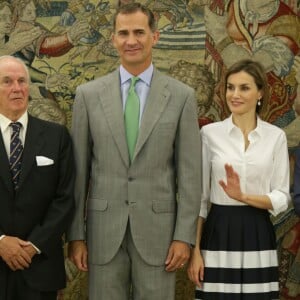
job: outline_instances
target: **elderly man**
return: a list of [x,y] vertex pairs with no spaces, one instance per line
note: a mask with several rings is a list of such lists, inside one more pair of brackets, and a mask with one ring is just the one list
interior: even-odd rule
[[65,275],[62,242],[62,236],[69,223],[72,216],[73,206],[74,166],[71,140],[66,128],[60,125],[40,120],[29,115],[27,111],[29,92],[29,74],[26,65],[19,59],[9,56],[1,56],[0,61],[0,192],[1,197],[0,210],[0,300],[55,300],[57,291],[65,286]]

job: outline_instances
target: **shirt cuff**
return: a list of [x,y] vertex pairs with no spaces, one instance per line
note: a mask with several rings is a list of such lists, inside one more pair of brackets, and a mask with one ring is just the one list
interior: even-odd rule
[[32,246],[37,252],[37,254],[41,254],[41,250],[35,246],[32,242],[29,241],[29,242]]
[[0,237],[0,241],[1,240],[7,235],[1,235]]
[[286,194],[280,191],[277,190],[267,194],[268,198],[269,197],[272,204],[273,209],[270,209],[269,211],[273,216],[277,216],[280,213],[284,211],[288,208],[288,204],[290,200],[290,195],[286,195]]

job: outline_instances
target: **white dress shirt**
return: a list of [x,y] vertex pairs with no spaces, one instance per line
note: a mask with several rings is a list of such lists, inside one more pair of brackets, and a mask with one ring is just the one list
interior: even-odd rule
[[199,215],[206,219],[208,212],[209,202],[221,205],[247,205],[227,196],[219,183],[222,178],[226,183],[226,177],[224,165],[227,163],[231,165],[239,175],[242,192],[247,194],[262,195],[267,195],[270,199],[273,207],[270,211],[274,216],[286,209],[290,200],[289,187],[289,160],[286,136],[283,130],[262,120],[257,117],[257,127],[249,133],[248,138],[250,143],[245,151],[245,144],[242,132],[232,121],[232,115],[223,121],[210,124],[202,127],[200,134],[202,141],[202,180],[203,188]]

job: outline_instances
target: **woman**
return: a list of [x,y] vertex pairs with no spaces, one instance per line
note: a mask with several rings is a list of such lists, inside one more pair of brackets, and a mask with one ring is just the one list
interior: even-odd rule
[[[268,86],[263,68],[259,63],[249,60],[242,60],[231,67],[228,71],[225,78],[226,101],[232,115],[223,121],[210,124],[201,128],[203,171],[203,191],[199,216],[196,245],[193,250],[188,269],[189,278],[197,285],[196,292],[196,299],[249,300],[279,299],[276,244],[275,236],[272,224],[269,218],[269,213],[276,215],[287,208],[289,199],[289,163],[286,137],[283,131],[275,126],[261,120],[257,115],[259,109],[268,98]],[[208,213],[209,201],[211,206]]]

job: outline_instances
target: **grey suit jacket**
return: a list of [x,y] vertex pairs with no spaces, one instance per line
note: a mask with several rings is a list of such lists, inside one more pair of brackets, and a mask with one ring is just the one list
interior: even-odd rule
[[[110,261],[118,250],[123,239],[128,221],[130,222],[131,233],[138,252],[146,262],[152,265],[163,265],[172,239],[191,243],[195,242],[197,220],[200,204],[200,144],[196,104],[193,90],[179,81],[164,75],[154,68],[153,79],[142,119],[137,143],[132,163],[130,164],[125,134],[123,113],[120,89],[119,69],[101,78],[78,87],[73,112],[72,134],[74,143],[77,172],[75,194],[77,207],[74,219],[68,235],[69,240],[87,240],[88,246],[89,263],[104,264]],[[85,233],[85,207],[87,216],[86,229]]]

